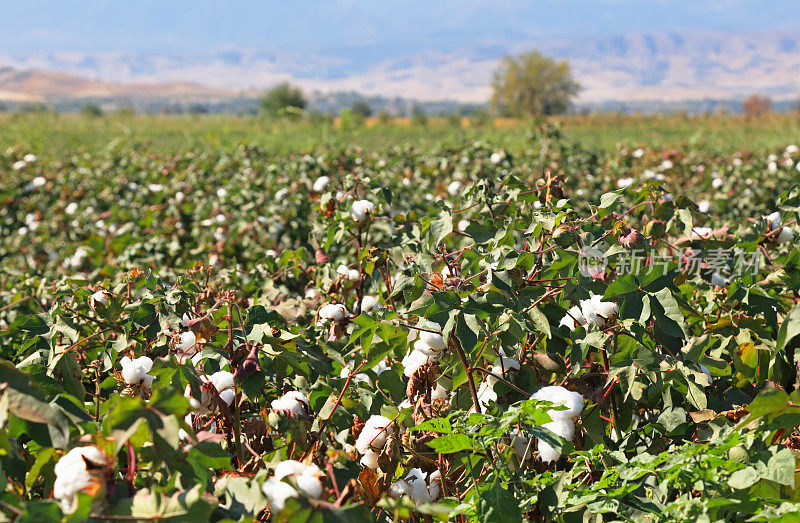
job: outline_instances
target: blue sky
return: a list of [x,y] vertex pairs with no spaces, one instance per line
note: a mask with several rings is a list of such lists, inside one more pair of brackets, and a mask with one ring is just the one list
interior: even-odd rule
[[311,52],[374,48],[379,52],[431,49],[449,51],[467,48],[496,47],[509,48],[523,42],[579,36],[601,36],[693,30],[715,30],[728,31],[800,28],[800,0],[467,0],[330,0],[293,0],[271,1],[241,0],[216,1],[198,0],[85,0],[6,0],[0,8],[0,52],[67,50],[94,51],[200,51],[233,48]]

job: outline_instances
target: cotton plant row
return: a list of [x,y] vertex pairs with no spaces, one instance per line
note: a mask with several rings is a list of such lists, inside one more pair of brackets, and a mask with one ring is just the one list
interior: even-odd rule
[[[181,518],[257,521],[328,511],[348,520],[402,519],[485,519],[498,512],[509,519],[554,520],[612,514],[620,519],[667,518],[697,510],[722,519],[750,517],[764,510],[791,512],[797,435],[791,422],[796,374],[790,354],[797,342],[795,217],[799,191],[786,186],[766,200],[742,200],[750,220],[719,222],[712,210],[738,195],[725,193],[710,169],[751,177],[758,161],[693,160],[687,157],[664,158],[644,149],[618,153],[632,167],[619,182],[603,172],[586,181],[570,181],[565,166],[556,177],[530,178],[532,159],[478,146],[405,164],[396,159],[349,155],[335,171],[329,158],[295,158],[254,176],[257,159],[229,159],[248,171],[211,190],[181,185],[178,199],[173,182],[142,179],[119,186],[125,198],[146,202],[141,190],[163,202],[140,227],[161,231],[183,222],[182,245],[156,233],[151,246],[113,243],[118,234],[95,220],[115,221],[114,215],[66,213],[107,232],[69,266],[88,276],[31,276],[2,284],[13,305],[0,311],[7,339],[0,346],[20,371],[7,371],[9,434],[1,464],[15,492],[9,513],[46,509],[78,519],[92,515],[153,518],[175,495],[183,499]],[[734,246],[763,254],[769,261],[756,272],[720,281],[708,252]],[[724,507],[695,486],[707,480],[701,467],[682,463],[687,484],[675,485],[671,462],[691,454],[708,463],[723,482]],[[207,260],[188,269],[113,272],[116,263],[144,263],[141,255],[183,260],[188,253]],[[241,193],[236,181],[250,176],[259,192],[281,186],[281,210],[262,211],[249,205],[262,197]],[[698,205],[670,186],[693,167],[707,176]],[[688,245],[707,263],[699,277],[688,271],[678,253]],[[621,260],[637,250],[668,261],[627,270]],[[580,263],[590,247],[605,258],[586,273]],[[104,243],[109,249],[103,273],[89,274]],[[51,225],[36,214],[24,223],[35,233]],[[795,160],[797,152],[788,148],[772,162]],[[34,161],[17,172],[26,176],[39,166]],[[547,159],[571,165],[581,158]],[[198,190],[212,203],[193,201]]]

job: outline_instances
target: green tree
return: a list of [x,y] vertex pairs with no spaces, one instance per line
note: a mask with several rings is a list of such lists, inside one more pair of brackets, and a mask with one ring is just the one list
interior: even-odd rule
[[273,87],[264,94],[260,99],[260,105],[263,111],[270,115],[279,115],[289,113],[295,113],[304,109],[307,105],[307,100],[303,92],[300,88],[293,86],[287,82],[282,82]]
[[98,117],[103,115],[103,111],[98,105],[90,103],[82,106],[80,111],[81,115],[93,117]]
[[502,61],[492,80],[493,94],[491,103],[494,110],[504,116],[533,116],[559,114],[566,111],[580,87],[573,79],[567,60],[558,61],[545,56],[538,51],[533,51],[514,56],[508,55]]
[[352,113],[363,118],[369,118],[372,114],[372,109],[368,103],[364,100],[358,100],[351,105],[350,109]]

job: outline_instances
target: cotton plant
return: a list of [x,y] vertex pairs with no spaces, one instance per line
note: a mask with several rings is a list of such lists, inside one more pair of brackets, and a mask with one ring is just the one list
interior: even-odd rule
[[[311,498],[321,498],[324,491],[323,484],[324,472],[314,463],[305,463],[294,460],[284,460],[276,465],[273,475],[263,483],[262,489],[269,502],[269,510],[273,515],[281,512],[285,507],[286,499],[295,498],[302,495]],[[283,480],[292,479],[297,487]]]
[[331,181],[330,177],[324,175],[317,178],[314,182],[312,187],[312,191],[319,194],[325,192],[329,188]]

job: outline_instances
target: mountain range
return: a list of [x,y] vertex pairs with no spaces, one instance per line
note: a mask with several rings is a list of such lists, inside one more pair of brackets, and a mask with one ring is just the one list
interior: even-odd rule
[[800,99],[800,30],[724,32],[703,31],[532,41],[506,46],[484,46],[455,51],[418,50],[411,52],[399,47],[345,47],[317,51],[269,51],[254,49],[224,49],[206,52],[45,51],[0,53],[0,100],[104,99],[121,97],[176,98],[184,102],[254,97],[257,93],[279,81],[288,80],[308,90],[326,93],[354,91],[367,96],[398,97],[422,101],[449,100],[461,103],[483,103],[489,98],[491,76],[504,55],[536,48],[551,56],[568,60],[582,89],[577,103],[596,105],[612,102],[641,103],[647,101],[675,102],[710,99],[735,100],[756,92],[781,100]]

